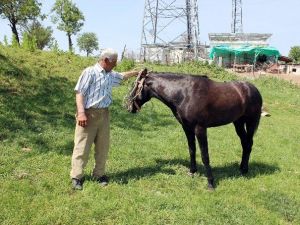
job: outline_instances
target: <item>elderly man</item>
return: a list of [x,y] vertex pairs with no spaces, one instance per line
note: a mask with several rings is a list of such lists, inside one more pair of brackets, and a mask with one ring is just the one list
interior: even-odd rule
[[139,72],[135,71],[120,73],[114,72],[112,69],[116,66],[118,56],[117,52],[111,49],[105,49],[101,54],[98,62],[93,66],[86,68],[82,73],[75,87],[76,95],[77,114],[76,115],[76,124],[73,153],[72,158],[72,168],[70,173],[73,189],[82,190],[83,186],[84,168],[88,162],[89,154],[92,144],[95,143],[95,166],[92,174],[94,179],[99,182],[100,185],[104,186],[108,184],[108,178],[105,174],[105,166],[108,154],[109,146],[110,129],[109,126],[109,112],[108,108],[112,101],[112,87],[119,85],[123,79],[126,79],[132,76],[136,76]]

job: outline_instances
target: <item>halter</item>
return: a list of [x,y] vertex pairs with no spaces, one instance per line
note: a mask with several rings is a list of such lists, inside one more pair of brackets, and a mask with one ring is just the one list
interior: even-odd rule
[[137,109],[137,111],[140,111],[141,108],[138,105],[135,100],[137,97],[142,91],[144,86],[145,78],[145,77],[138,81],[138,77],[139,78],[138,76],[136,83],[137,88],[136,93],[132,99],[133,104],[134,104]]
[[137,108],[137,111],[140,111],[141,108],[138,105],[135,100],[139,96],[142,91],[144,87],[145,79],[145,77],[144,77],[141,79],[140,80],[141,75],[140,73],[134,83],[134,87],[133,87],[131,92],[130,93],[126,98],[127,98],[126,101],[127,109],[129,109],[133,103],[136,108]]

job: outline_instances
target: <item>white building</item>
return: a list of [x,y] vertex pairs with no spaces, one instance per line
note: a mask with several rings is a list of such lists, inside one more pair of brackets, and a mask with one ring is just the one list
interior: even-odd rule
[[253,46],[269,46],[268,41],[267,43],[268,39],[272,36],[272,34],[268,34],[250,33],[211,33],[209,34],[210,46],[211,48],[215,46],[221,45],[230,46],[234,48],[238,48],[246,45]]

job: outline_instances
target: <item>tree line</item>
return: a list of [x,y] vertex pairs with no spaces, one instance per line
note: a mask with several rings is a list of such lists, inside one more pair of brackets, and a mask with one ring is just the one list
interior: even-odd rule
[[[46,47],[56,50],[58,49],[58,44],[52,35],[53,35],[53,31],[50,26],[44,27],[41,22],[48,17],[41,12],[42,3],[37,0],[0,0],[0,17],[3,19],[8,20],[12,33],[12,46],[21,46],[26,49],[33,50],[37,48],[42,50]],[[74,52],[73,43],[73,36],[80,32],[84,24],[85,19],[83,14],[77,6],[70,0],[56,0],[54,5],[52,6],[50,14],[52,23],[55,24],[57,29],[66,33],[68,41],[69,52]],[[85,50],[87,57],[95,50],[99,49],[98,39],[95,33],[91,32],[87,32],[78,36],[77,40],[77,44],[81,52]],[[5,35],[3,44],[8,45],[7,37]],[[22,36],[22,42],[20,41]]]

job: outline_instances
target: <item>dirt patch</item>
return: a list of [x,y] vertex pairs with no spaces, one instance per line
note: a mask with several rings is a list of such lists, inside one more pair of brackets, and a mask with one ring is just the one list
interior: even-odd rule
[[249,73],[238,73],[231,70],[229,71],[232,72],[236,74],[237,76],[250,78],[256,79],[260,77],[267,76],[276,77],[280,79],[282,79],[288,81],[292,83],[300,86],[300,75],[282,74],[276,74],[261,72]]

